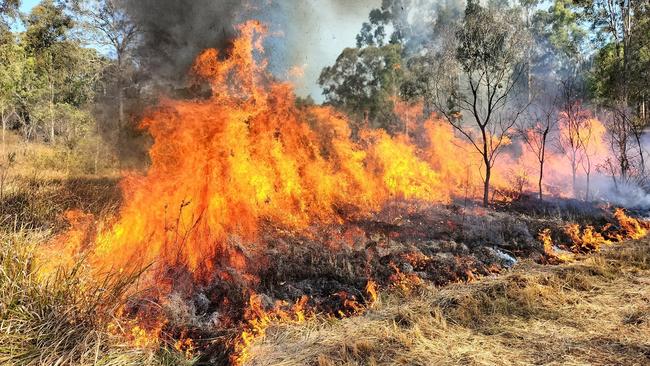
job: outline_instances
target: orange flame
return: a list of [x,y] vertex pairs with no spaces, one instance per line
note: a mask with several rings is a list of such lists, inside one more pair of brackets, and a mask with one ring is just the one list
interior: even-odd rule
[[[571,250],[580,253],[598,252],[603,245],[609,245],[615,242],[619,242],[627,240],[636,240],[647,236],[650,226],[650,222],[634,218],[627,216],[623,209],[617,208],[614,212],[614,216],[618,223],[619,229],[613,229],[614,225],[611,223],[604,225],[600,230],[596,230],[592,225],[586,225],[583,229],[578,223],[572,223],[565,226],[564,231],[571,240]],[[565,255],[558,255],[553,248],[553,242],[551,236],[551,230],[547,228],[539,232],[538,239],[543,245],[543,249],[546,256],[554,261],[558,260],[562,261],[571,260]]]
[[376,302],[379,296],[378,295],[378,287],[376,282],[371,280],[369,280],[366,285],[365,290],[367,297],[368,295],[368,300],[369,304],[372,304]]
[[618,222],[621,227],[621,231],[614,235],[617,240],[620,241],[627,239],[638,240],[648,235],[648,229],[650,229],[650,222],[640,220],[627,216],[624,210],[620,208],[617,208],[614,213],[614,215]]
[[274,322],[290,322],[299,323],[304,321],[309,317],[313,316],[312,312],[306,308],[308,297],[304,296],[295,303],[289,310],[285,310],[288,304],[281,302],[276,303],[272,310],[266,311],[264,307],[260,296],[254,294],[249,297],[249,305],[244,313],[247,320],[247,324],[246,328],[235,341],[233,352],[230,357],[231,364],[236,365],[242,365],[249,359],[250,355],[248,350],[254,340],[264,336],[268,327]]
[[[242,36],[235,40],[231,52],[224,60],[216,50],[206,50],[197,60],[193,68],[194,74],[211,85],[213,94],[209,99],[185,101],[166,100],[141,123],[156,140],[150,151],[152,165],[146,175],[129,174],[122,183],[125,204],[116,223],[97,236],[93,258],[94,264],[103,270],[141,267],[155,262],[156,268],[183,265],[198,278],[204,278],[216,272],[217,267],[229,267],[245,272],[247,257],[243,252],[254,252],[257,247],[233,245],[232,240],[248,243],[256,241],[260,219],[291,229],[300,230],[315,222],[341,222],[339,207],[355,207],[367,213],[377,210],[390,199],[414,199],[432,202],[448,202],[456,187],[445,180],[459,170],[449,166],[441,175],[430,162],[434,157],[421,158],[419,149],[403,135],[392,137],[380,130],[362,130],[359,141],[352,141],[347,119],[331,108],[321,107],[297,108],[290,85],[273,81],[265,71],[266,61],[255,61],[261,54],[265,28],[257,22],[249,22],[239,27]],[[429,126],[430,134],[451,133],[440,126]],[[446,158],[436,159],[441,166]]]
[[565,229],[566,234],[571,238],[573,245],[573,250],[577,252],[589,252],[598,251],[602,245],[607,245],[612,242],[604,238],[602,234],[598,232],[590,225],[585,226],[581,233],[580,225],[576,224],[569,224]]
[[[213,49],[203,51],[191,69],[197,83],[209,84],[212,94],[209,98],[192,100],[163,100],[140,124],[155,139],[150,151],[152,165],[145,175],[130,173],[121,183],[124,201],[119,214],[111,223],[98,228],[96,237],[87,239],[88,228],[55,239],[60,243],[78,243],[67,248],[79,253],[88,247],[90,264],[99,272],[114,270],[136,271],[153,263],[150,278],[162,277],[169,268],[184,268],[198,281],[210,281],[216,276],[228,277],[231,269],[250,282],[255,281],[256,256],[265,249],[260,237],[260,223],[267,222],[287,230],[301,231],[314,224],[342,222],[354,213],[372,214],[394,199],[416,200],[431,203],[448,203],[452,196],[479,197],[482,178],[479,155],[470,144],[456,137],[451,126],[413,111],[412,106],[397,106],[405,111],[404,132],[393,136],[382,130],[362,129],[354,139],[346,117],[332,108],[319,106],[298,106],[290,84],[277,82],[267,73],[262,44],[266,29],[259,22],[251,21],[238,27],[241,36],[234,41],[230,52],[226,56]],[[267,311],[260,296],[252,294],[246,310],[246,329],[234,344],[233,363],[242,364],[248,357],[247,351],[253,339],[264,335],[271,321],[302,321],[312,315],[305,296],[292,306],[282,303]],[[146,328],[136,324],[123,330],[136,343],[145,345],[159,336],[165,324],[162,320],[157,326]],[[394,273],[390,280],[394,286],[408,292],[417,287],[421,280],[416,274],[404,274],[391,262]],[[627,238],[645,235],[648,228],[619,212],[617,217]],[[571,231],[583,244],[606,239],[589,228],[580,234],[579,229]],[[353,297],[341,292],[344,311],[357,312],[364,309]],[[184,339],[173,345],[189,357],[195,348],[191,339]],[[548,172],[563,171],[566,165],[558,156],[548,160]],[[492,184],[507,187],[509,172],[496,170]],[[371,303],[377,300],[377,285],[370,280],[365,289]],[[413,141],[408,135],[419,128],[425,141]],[[543,238],[545,250],[552,254],[552,243],[548,232]],[[169,290],[162,281],[156,281],[161,293]],[[475,278],[469,270],[466,277]]]
[[[297,107],[290,84],[275,81],[267,74],[262,45],[266,28],[254,20],[237,27],[242,35],[235,40],[231,51],[224,57],[215,49],[205,50],[197,59],[192,69],[196,82],[210,84],[213,96],[202,100],[165,100],[143,120],[141,125],[155,138],[150,153],[152,164],[146,175],[130,174],[122,182],[124,204],[115,223],[97,233],[90,262],[99,270],[137,270],[153,263],[154,271],[176,266],[184,267],[198,279],[209,279],[225,267],[245,273],[256,252],[263,248],[258,242],[259,222],[265,221],[290,230],[301,230],[312,224],[342,222],[346,214],[341,208],[355,208],[357,212],[367,214],[378,210],[390,200],[404,199],[446,204],[452,196],[479,197],[482,177],[478,154],[467,142],[455,136],[452,127],[433,118],[423,122],[424,114],[414,111],[422,107],[397,104],[398,111],[404,111],[406,132],[392,137],[382,130],[360,130],[358,140],[352,139],[349,123],[344,116],[331,108],[317,106]],[[492,182],[497,186],[507,186],[510,173],[495,171]],[[426,141],[411,141],[408,132],[419,128]]]

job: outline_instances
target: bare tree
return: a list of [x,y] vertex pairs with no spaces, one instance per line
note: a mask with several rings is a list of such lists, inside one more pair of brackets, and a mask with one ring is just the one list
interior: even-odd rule
[[584,173],[586,178],[585,187],[585,201],[589,201],[590,197],[590,180],[592,169],[592,159],[593,151],[589,148],[597,142],[594,140],[595,136],[593,129],[593,124],[590,118],[585,125],[580,133],[580,138],[581,136],[583,146],[582,157],[580,164]]
[[583,107],[581,102],[577,96],[575,80],[572,78],[561,81],[561,109],[559,121],[560,129],[560,134],[558,138],[558,144],[560,149],[568,158],[571,164],[572,178],[572,190],[574,199],[578,197],[577,180],[577,173],[585,158],[586,150],[590,136],[590,120],[591,116],[590,112]]
[[638,117],[634,118],[630,118],[630,130],[636,144],[636,148],[638,153],[639,163],[638,161],[639,174],[644,177],[646,172],[644,149],[643,146],[642,139],[645,129],[648,124],[648,122],[642,112]]
[[510,140],[514,125],[527,106],[527,103],[517,104],[514,98],[515,90],[524,72],[523,60],[526,46],[531,42],[518,12],[508,9],[498,9],[484,8],[476,1],[470,0],[467,5],[463,22],[456,34],[457,46],[454,55],[443,56],[441,65],[434,83],[433,106],[462,135],[471,143],[482,158],[482,166],[484,177],[483,206],[489,205],[490,180],[492,169],[502,149]]
[[639,124],[638,120],[630,116],[629,109],[622,105],[610,107],[604,117],[608,132],[607,138],[611,156],[601,168],[612,177],[616,189],[631,182],[643,186],[646,182],[644,150],[641,140],[643,132],[643,126]]
[[532,106],[529,111],[529,117],[519,129],[519,134],[529,149],[535,156],[539,165],[538,188],[538,198],[543,201],[543,189],[544,167],[549,137],[552,131],[556,129],[558,121],[557,114],[557,97],[549,97],[548,101]]

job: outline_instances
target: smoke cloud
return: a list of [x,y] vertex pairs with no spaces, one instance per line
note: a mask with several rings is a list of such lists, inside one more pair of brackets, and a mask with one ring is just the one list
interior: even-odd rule
[[363,0],[359,1],[335,0],[324,1],[318,0],[290,1],[252,0],[245,1],[229,0],[197,0],[180,2],[175,0],[126,0],[126,9],[141,28],[143,39],[137,51],[147,63],[147,68],[160,83],[176,85],[182,82],[194,58],[205,48],[225,48],[235,35],[234,26],[249,19],[257,19],[268,25],[271,33],[266,45],[272,72],[278,77],[292,80],[295,84],[299,95],[311,95],[317,98],[321,95],[316,83],[321,68],[333,62],[343,48],[354,46],[354,38],[371,9],[381,6],[381,0]]

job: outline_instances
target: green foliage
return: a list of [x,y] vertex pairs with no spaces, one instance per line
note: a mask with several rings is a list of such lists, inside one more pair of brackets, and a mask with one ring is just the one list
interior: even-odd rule
[[82,47],[77,41],[69,39],[68,35],[73,25],[71,18],[65,14],[63,6],[48,0],[36,6],[25,20],[26,30],[16,40],[0,45],[0,108],[5,128],[18,128],[27,139],[49,136],[48,141],[58,140],[70,151],[79,140],[95,132],[93,119],[89,112],[89,105],[95,101],[95,93],[107,62],[95,49]]
[[376,46],[381,47],[386,44],[387,30],[391,25],[394,31],[390,36],[389,43],[402,43],[403,37],[398,26],[401,11],[410,4],[411,0],[383,0],[380,8],[373,9],[369,14],[368,21],[363,23],[360,33],[356,37],[357,43],[357,47],[361,48],[365,46]]
[[0,45],[6,44],[12,42],[13,36],[10,25],[13,20],[15,20],[19,13],[20,0],[0,0]]
[[593,64],[594,65],[588,79],[588,85],[593,97],[597,100],[604,101],[609,99],[614,100],[618,98],[618,76],[619,64],[621,56],[619,52],[620,50],[616,48],[614,44],[609,44],[601,48],[595,56]]
[[625,2],[602,0],[578,0],[573,3],[576,11],[580,12],[581,16],[591,27],[599,48],[596,52],[589,78],[589,85],[592,96],[598,103],[609,107],[619,104],[641,111],[641,114],[647,114],[648,86],[650,82],[650,44],[646,41],[650,35],[650,4],[646,1],[629,1]]
[[11,43],[0,45],[0,111],[2,115],[2,119],[3,127],[20,127],[26,135],[29,135],[27,124],[29,120],[29,111],[36,107],[41,99],[42,93],[45,83],[42,75],[37,72],[36,59],[28,54],[22,45]]
[[516,36],[508,24],[504,24],[496,19],[493,12],[481,7],[477,2],[470,0],[466,8],[464,26],[456,33],[459,41],[456,57],[465,72],[470,73],[477,71],[491,73],[505,71],[518,61],[516,57],[522,50],[514,48],[511,39]]
[[52,0],[43,0],[40,4],[34,7],[26,19],[26,31],[24,37],[25,46],[31,52],[38,53],[47,49],[56,43],[61,42],[66,40],[68,31],[72,28],[73,24],[72,20],[69,16],[65,14],[63,6],[55,4]]
[[554,51],[558,52],[562,56],[572,60],[578,59],[583,51],[583,47],[587,38],[587,32],[580,22],[580,16],[571,5],[572,0],[554,0],[548,10],[541,10],[536,13],[533,20],[535,33],[539,36],[548,39]]
[[380,47],[347,48],[338,57],[334,65],[324,68],[318,81],[323,88],[327,102],[346,111],[358,121],[363,121],[367,118],[373,125],[391,130],[393,100],[398,94],[400,83],[404,75],[403,63],[400,45],[388,45]]

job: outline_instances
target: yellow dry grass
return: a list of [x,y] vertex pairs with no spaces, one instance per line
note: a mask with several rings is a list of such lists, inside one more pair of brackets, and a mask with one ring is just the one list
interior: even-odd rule
[[[11,131],[5,131],[4,142],[0,141],[0,172],[8,169],[8,184],[12,185],[12,177],[18,177],[45,180],[74,178],[93,177],[118,178],[120,174],[116,164],[115,157],[105,143],[97,138],[93,140],[84,141],[84,145],[72,150],[62,144],[54,145],[36,141],[27,141],[22,137]],[[97,173],[94,172],[97,147],[101,154],[97,156]]]
[[364,315],[341,320],[319,319],[300,324],[276,324],[267,331],[266,337],[255,342],[250,350],[252,357],[248,365],[498,365],[650,365],[650,240],[643,240],[612,247],[601,253],[582,257],[578,262],[556,266],[543,266],[528,262],[521,263],[508,273],[499,277],[482,279],[472,284],[454,284],[441,289],[423,287],[411,294],[394,292],[384,293],[376,304]]

